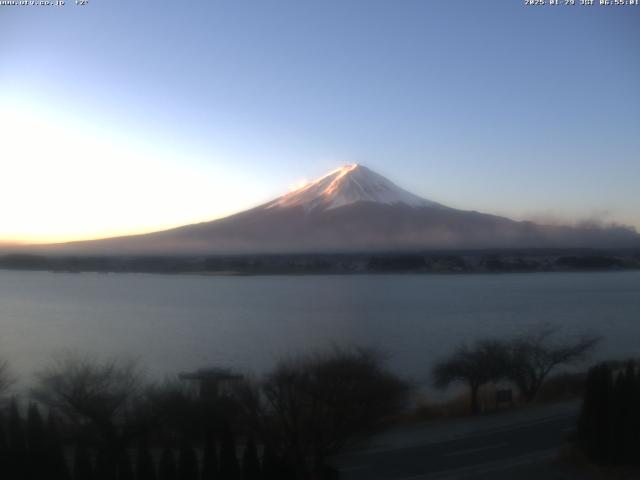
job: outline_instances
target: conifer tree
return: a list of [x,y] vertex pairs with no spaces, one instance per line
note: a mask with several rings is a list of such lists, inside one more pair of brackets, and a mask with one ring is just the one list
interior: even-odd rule
[[69,480],[69,472],[61,439],[58,431],[56,419],[50,411],[47,421],[46,431],[47,453],[47,465],[49,469],[48,479],[52,480]]
[[158,471],[158,476],[159,480],[178,480],[177,471],[175,460],[173,452],[170,448],[166,447],[162,452],[160,459]]
[[622,434],[621,456],[625,464],[633,464],[640,453],[640,423],[638,417],[638,409],[640,408],[637,387],[636,371],[635,362],[629,361],[625,367],[622,394],[624,398],[625,420],[623,426]]
[[134,480],[134,476],[130,456],[126,450],[121,453],[119,462],[118,467],[118,471],[117,480]]
[[280,466],[278,457],[271,445],[267,443],[264,448],[262,460],[262,476],[263,480],[280,480]]
[[196,453],[190,441],[185,438],[181,443],[179,453],[178,472],[180,480],[198,480],[198,462]]
[[116,480],[120,457],[114,455],[107,445],[103,444],[97,449],[97,453],[94,474],[96,480]]
[[578,435],[581,446],[589,459],[596,463],[607,463],[611,458],[611,445],[612,432],[611,427],[614,409],[612,370],[607,364],[601,364],[590,369],[587,376],[583,404],[578,423]]
[[0,472],[2,472],[2,476],[8,478],[6,479],[13,480],[9,477],[10,473],[10,469],[11,465],[9,463],[10,458],[9,455],[9,447],[6,434],[5,421],[5,417],[0,415]]
[[280,457],[279,478],[281,480],[296,480],[300,477],[295,467],[295,464],[285,456]]
[[201,480],[215,480],[218,476],[218,456],[215,439],[211,431],[208,431],[205,436],[205,440],[203,448],[203,458],[201,474]]
[[38,407],[33,403],[29,405],[27,416],[26,438],[27,442],[29,473],[31,478],[35,480],[39,480],[49,475],[49,469],[47,463],[47,445],[43,420]]
[[76,445],[74,459],[73,476],[74,480],[94,480],[93,464],[88,450],[84,442],[80,442]]
[[253,436],[249,436],[246,443],[242,458],[242,464],[243,480],[260,480],[260,467],[256,445]]
[[9,452],[8,466],[9,478],[21,479],[28,478],[29,473],[28,469],[26,441],[24,429],[24,423],[19,411],[18,403],[14,397],[10,403],[8,430]]
[[225,425],[222,433],[220,455],[220,472],[222,480],[239,480],[240,476],[240,472],[236,450],[235,438],[231,430],[228,425]]
[[608,460],[613,464],[620,464],[624,462],[624,453],[625,433],[629,419],[630,411],[628,401],[629,400],[625,394],[626,386],[626,378],[623,372],[619,372],[616,376],[612,387],[610,403],[611,419],[609,426]]
[[137,480],[156,480],[157,476],[156,475],[155,466],[150,451],[147,437],[145,436],[139,441],[136,458],[136,476]]
[[631,464],[636,465],[640,465],[640,365],[634,363],[633,388],[633,399],[632,401],[633,405],[631,419],[631,426],[632,432],[630,442],[629,453],[632,457]]
[[609,366],[603,365],[600,370],[598,377],[598,386],[596,390],[597,403],[599,407],[596,414],[596,427],[595,450],[594,460],[604,463],[608,462],[611,456],[610,441],[610,426],[612,418],[613,403],[612,401],[613,379],[613,372]]

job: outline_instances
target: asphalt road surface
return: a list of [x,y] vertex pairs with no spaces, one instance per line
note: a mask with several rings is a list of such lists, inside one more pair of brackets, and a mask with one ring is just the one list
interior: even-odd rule
[[514,479],[523,480],[528,478],[559,479],[572,479],[577,477],[560,471],[548,461],[557,451],[576,424],[577,408],[570,408],[563,412],[541,417],[538,413],[532,420],[519,418],[516,423],[500,425],[486,428],[476,432],[467,432],[458,438],[439,441],[433,438],[421,445],[383,446],[352,452],[336,457],[334,463],[341,472],[340,480],[441,480],[470,478],[479,479]]

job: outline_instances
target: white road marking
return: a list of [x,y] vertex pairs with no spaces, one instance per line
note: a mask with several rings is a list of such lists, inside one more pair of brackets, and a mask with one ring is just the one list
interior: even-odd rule
[[462,440],[481,437],[518,430],[553,422],[559,420],[575,417],[576,415],[557,414],[543,418],[486,429],[479,429],[478,431],[464,434],[456,434],[436,439],[426,439],[421,441],[403,445],[397,445],[391,446],[382,444],[377,446],[366,447],[356,450],[345,452],[334,456],[334,458],[344,458],[365,457],[371,455],[376,455],[383,453],[393,452],[430,446],[437,444],[447,443]]

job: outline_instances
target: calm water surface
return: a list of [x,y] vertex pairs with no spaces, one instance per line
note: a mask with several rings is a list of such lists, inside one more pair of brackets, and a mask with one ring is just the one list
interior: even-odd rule
[[509,335],[545,322],[561,325],[567,335],[589,332],[602,334],[606,338],[599,351],[599,357],[640,355],[640,272],[476,275],[411,275],[214,277],[180,275],[112,274],[58,274],[42,272],[0,271],[0,356],[9,360],[15,372],[24,376],[42,368],[53,355],[67,349],[138,357],[152,375],[160,376],[209,365],[222,365],[259,372],[269,368],[280,357],[318,347],[352,343],[381,347],[392,356],[392,366],[421,382],[426,380],[432,360],[451,351],[459,342],[489,335]]

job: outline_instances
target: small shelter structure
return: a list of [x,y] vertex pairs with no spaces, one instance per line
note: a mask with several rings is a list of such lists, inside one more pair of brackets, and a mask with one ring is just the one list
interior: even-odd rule
[[243,379],[243,375],[237,374],[230,369],[224,368],[215,367],[199,369],[194,372],[186,372],[179,374],[179,378],[183,380],[196,382],[196,386],[200,399],[205,400],[216,400],[223,396],[228,396],[231,392],[231,385],[235,382]]

